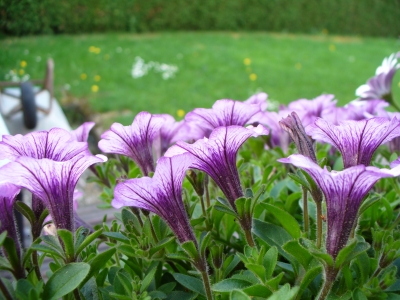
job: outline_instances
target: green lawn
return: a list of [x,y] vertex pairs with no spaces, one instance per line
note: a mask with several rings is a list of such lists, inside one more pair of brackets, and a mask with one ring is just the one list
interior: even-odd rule
[[[52,57],[55,62],[55,77],[56,97],[60,100],[68,95],[87,100],[94,112],[118,111],[122,113],[115,118],[124,123],[130,123],[137,112],[145,110],[154,113],[169,113],[175,115],[178,109],[189,111],[196,107],[210,107],[214,101],[224,98],[243,100],[259,90],[269,94],[270,99],[284,103],[301,98],[313,98],[323,93],[335,94],[341,105],[353,100],[355,89],[373,75],[377,67],[385,56],[400,50],[400,41],[395,39],[378,39],[354,37],[338,37],[326,35],[304,35],[257,33],[181,32],[183,33],[129,34],[112,34],[43,36],[5,39],[0,41],[0,80],[4,80],[7,73],[13,69],[18,72],[22,69],[33,78],[40,78],[44,76],[46,57]],[[150,61],[176,65],[179,69],[174,78],[164,80],[160,74],[151,71],[145,76],[135,79],[130,75],[136,55],[142,57],[146,63]],[[400,103],[400,77],[398,73],[393,87],[397,99]],[[243,61],[247,58],[251,60],[250,65],[246,66]],[[91,91],[93,84],[98,86],[98,92]],[[26,68],[21,68],[21,60],[27,63]],[[86,80],[81,78],[82,74],[86,74]]]

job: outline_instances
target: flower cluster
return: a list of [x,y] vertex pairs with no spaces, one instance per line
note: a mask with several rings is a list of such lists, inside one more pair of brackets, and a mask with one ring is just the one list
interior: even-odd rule
[[[313,293],[312,287],[306,292],[307,286],[324,267],[325,275],[319,298],[325,300],[342,268],[346,267],[346,285],[352,280],[350,267],[357,266],[355,273],[362,271],[358,264],[346,264],[342,253],[348,253],[349,261],[361,253],[368,262],[366,242],[356,234],[364,202],[370,191],[380,192],[374,185],[381,179],[391,180],[400,175],[400,159],[377,149],[387,144],[394,151],[399,151],[400,129],[399,115],[386,111],[390,82],[398,67],[396,54],[385,60],[367,87],[357,89],[357,94],[368,101],[358,99],[342,107],[338,106],[333,95],[323,94],[311,100],[299,99],[274,111],[268,111],[268,95],[260,92],[243,101],[224,99],[216,101],[211,108],[196,108],[178,122],[171,115],[140,112],[129,127],[115,122],[101,137],[98,146],[102,152],[111,155],[110,161],[94,168],[94,164],[106,162],[106,156],[90,154],[87,140],[94,123],[88,122],[71,132],[56,128],[16,136],[4,135],[0,143],[0,245],[11,264],[0,263],[19,280],[25,280],[27,270],[29,280],[41,280],[38,251],[55,258],[57,262],[52,266],[52,282],[65,280],[68,262],[88,271],[64,294],[56,292],[54,299],[72,292],[77,300],[95,286],[96,292],[125,299],[146,296],[145,292],[154,276],[154,286],[172,276],[161,277],[162,272],[170,272],[178,282],[210,300],[214,298],[213,292],[225,293],[224,284],[254,288],[238,291],[253,296],[268,296],[276,292],[283,299],[292,299],[298,292]],[[116,221],[86,236],[87,232],[80,227],[83,221],[76,215],[77,181],[88,168],[112,199],[108,202],[117,210],[125,207],[116,218],[124,224],[123,230]],[[377,270],[365,274],[375,276],[386,270],[384,280],[376,283],[373,279],[363,283],[372,296],[393,281],[395,270],[389,268],[400,255],[400,250],[392,251],[382,246],[383,236],[372,231]],[[13,212],[15,207],[31,221],[33,242],[28,255],[32,255],[32,264],[26,263]],[[287,170],[296,170],[290,178],[301,185],[303,203],[297,207],[298,193],[294,184],[283,191],[282,185],[287,183]],[[283,277],[282,269],[290,274],[284,280],[296,284],[305,278],[310,282],[290,290],[278,286]],[[15,201],[22,188],[32,192],[31,208]],[[316,210],[314,231],[309,225],[308,193],[312,196]],[[189,276],[180,274],[190,268],[190,262],[202,277],[203,286]],[[111,248],[100,254],[91,243],[100,236]],[[231,282],[224,278],[237,267],[240,259],[247,270],[235,273]],[[52,222],[55,230],[44,230],[57,237],[40,236],[46,222]],[[167,298],[165,293],[172,288],[165,286],[153,292],[154,297]],[[134,67],[135,77],[144,76],[147,68]],[[393,239],[385,236],[387,243],[400,249]],[[117,267],[106,265],[114,254]],[[173,245],[167,225],[178,240]],[[0,279],[1,290],[8,299],[7,289]],[[386,205],[387,210],[394,209],[398,201]],[[210,281],[209,266],[213,268],[213,287]],[[304,222],[302,232],[298,223],[301,214]],[[293,216],[284,210],[295,206]],[[50,293],[46,284],[43,293],[44,298]],[[293,265],[278,260],[278,254]],[[276,265],[281,275],[273,277]],[[384,94],[380,89],[382,79],[385,84]],[[144,66],[144,61],[139,58],[136,64]],[[111,290],[105,287],[106,276]],[[141,284],[132,282],[143,277]],[[156,263],[148,263],[155,256]],[[183,264],[175,263],[182,258]]]

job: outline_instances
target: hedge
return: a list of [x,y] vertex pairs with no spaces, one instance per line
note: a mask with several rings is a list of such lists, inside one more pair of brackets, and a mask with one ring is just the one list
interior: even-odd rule
[[0,35],[14,35],[103,32],[108,31],[137,32],[187,30],[255,30],[302,33],[320,32],[324,30],[334,34],[398,37],[400,27],[400,0],[214,0],[58,0],[0,0]]

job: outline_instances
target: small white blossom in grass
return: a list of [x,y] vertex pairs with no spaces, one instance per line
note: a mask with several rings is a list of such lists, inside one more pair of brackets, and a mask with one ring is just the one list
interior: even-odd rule
[[168,64],[151,61],[147,63],[140,57],[136,57],[135,59],[135,63],[133,65],[131,73],[133,78],[139,78],[144,76],[147,75],[150,70],[154,70],[154,72],[159,73],[161,73],[162,79],[166,80],[175,76],[175,74],[178,70],[178,67],[174,65],[168,65]]

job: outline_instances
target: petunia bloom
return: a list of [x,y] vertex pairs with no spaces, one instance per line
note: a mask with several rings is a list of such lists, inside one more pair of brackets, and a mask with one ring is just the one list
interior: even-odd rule
[[71,134],[76,141],[81,142],[87,142],[88,140],[90,130],[94,127],[95,123],[93,122],[86,122],[71,132]]
[[185,120],[189,123],[194,123],[201,127],[205,132],[204,136],[208,137],[213,129],[222,126],[229,126],[234,125],[243,126],[249,123],[250,119],[256,114],[261,111],[260,103],[254,104],[226,99],[222,100],[219,100],[215,102],[211,109],[199,108],[193,110],[186,115]]
[[317,162],[315,151],[312,141],[306,133],[298,115],[294,112],[293,112],[285,118],[282,119],[279,123],[282,129],[289,133],[290,136],[293,141],[294,142],[299,153],[305,156],[310,158],[312,161]]
[[139,167],[145,176],[154,171],[154,161],[152,151],[153,142],[158,135],[161,127],[165,122],[164,117],[157,115],[153,115],[147,112],[140,112],[135,118],[131,126],[127,126],[117,123],[112,124],[110,129],[101,135],[101,139],[98,144],[99,148],[105,153],[110,153],[123,155],[131,158]]
[[5,182],[14,183],[29,190],[33,195],[42,200],[49,211],[55,225],[57,229],[66,229],[74,232],[73,196],[75,188],[79,178],[88,167],[95,163],[103,162],[107,159],[103,156],[94,156],[82,154],[64,162],[59,162],[48,159],[36,159],[28,157],[20,157],[0,169],[0,182]]
[[127,180],[119,183],[116,187],[114,193],[114,198],[111,205],[116,208],[120,208],[124,206],[132,206],[150,211],[158,215],[164,219],[177,237],[180,243],[191,241],[197,243],[182,201],[182,183],[185,176],[186,172],[192,161],[189,154],[183,154],[170,158],[162,157],[158,160],[156,169],[153,178],[145,177]]
[[381,65],[376,70],[375,76],[369,79],[366,84],[360,86],[356,91],[356,95],[362,99],[370,100],[371,99],[384,99],[390,103],[393,101],[392,96],[391,88],[393,79],[396,72],[400,67],[400,63],[397,62],[397,60],[400,56],[400,52],[392,54],[388,57],[384,59]]
[[325,168],[323,169],[309,158],[299,154],[288,156],[290,157],[277,160],[283,163],[290,163],[304,170],[311,176],[322,191],[325,196],[327,207],[327,224],[326,247],[327,252],[334,258],[336,258],[340,250],[346,245],[353,227],[356,221],[357,215],[362,201],[374,184],[381,178],[393,176],[391,171],[374,167],[361,165],[354,166],[339,172],[335,171],[330,172]]
[[14,240],[18,254],[21,255],[21,249],[19,233],[18,229],[16,225],[16,222],[14,214],[14,209],[13,207],[16,200],[16,196],[20,191],[20,187],[17,186],[11,183],[0,183],[0,233],[7,231],[7,236]]
[[[24,136],[19,134],[13,136],[11,135],[3,135],[3,139],[0,142],[0,159],[4,159],[15,160],[19,157],[29,157],[37,159],[50,159],[56,161],[67,161],[74,158],[79,155],[84,154],[90,155],[88,148],[88,144],[85,142],[80,142],[70,132],[60,128],[54,128],[47,131],[40,131],[29,133]],[[32,197],[32,208],[37,220],[45,208],[41,200],[34,195]],[[87,129],[92,125],[88,124],[81,127]],[[81,133],[80,137],[84,137]]]
[[166,152],[165,156],[170,157],[179,154],[187,152],[191,154],[193,161],[191,168],[197,169],[205,172],[213,179],[220,188],[231,205],[235,210],[235,200],[243,196],[243,193],[236,164],[236,158],[238,150],[243,143],[249,138],[253,136],[264,135],[268,135],[268,130],[261,125],[251,129],[239,126],[235,126],[219,127],[213,130],[209,138],[200,139],[193,144],[189,144],[184,142],[178,142]]
[[307,133],[314,139],[329,143],[338,149],[341,153],[343,158],[344,168],[348,168],[354,166],[362,164],[366,166],[370,165],[372,157],[375,151],[380,145],[389,141],[396,137],[400,136],[400,121],[395,118],[391,119],[377,117],[369,119],[356,121],[351,120],[340,122],[338,126],[322,119],[318,119],[311,125],[306,128]]

